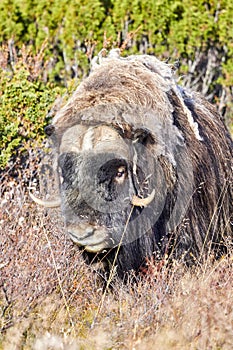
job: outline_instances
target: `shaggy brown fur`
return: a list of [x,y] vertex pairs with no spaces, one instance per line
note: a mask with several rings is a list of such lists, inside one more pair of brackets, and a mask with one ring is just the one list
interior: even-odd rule
[[[151,56],[131,56],[127,58],[120,58],[114,53],[106,58],[98,57],[99,63],[95,65],[89,77],[82,82],[66,105],[56,115],[53,122],[54,129],[51,136],[57,148],[58,156],[61,156],[61,146],[68,154],[70,145],[62,138],[71,127],[77,127],[72,135],[80,140],[80,129],[83,134],[90,133],[89,127],[107,126],[116,132],[119,136],[112,136],[112,144],[116,151],[119,144],[126,145],[129,155],[123,155],[128,167],[132,166],[129,176],[135,177],[134,191],[137,196],[147,196],[155,187],[156,193],[155,198],[149,207],[144,209],[146,220],[138,221],[130,226],[131,236],[136,238],[125,242],[119,250],[116,262],[120,276],[130,269],[138,270],[148,256],[155,255],[160,257],[167,252],[177,258],[183,258],[187,261],[200,258],[212,249],[218,257],[232,241],[233,172],[232,157],[232,142],[223,122],[213,106],[197,93],[188,92],[178,86],[174,77],[172,67]],[[79,204],[74,205],[79,192],[79,184],[74,188],[75,176],[73,172],[78,163],[78,159],[61,162],[61,166],[72,169],[69,174],[71,185],[60,189],[63,200],[63,216],[74,225],[85,216],[87,221],[88,216],[105,226],[106,217],[98,218],[98,211],[83,207],[83,214]],[[120,238],[108,252],[107,259],[112,264]],[[79,151],[85,159],[85,154],[96,152],[94,144],[99,143],[96,130],[91,150],[86,153],[79,147]],[[144,177],[133,167],[143,168],[144,174],[148,176],[147,188],[143,188]],[[126,218],[119,216],[113,223],[121,220],[120,230],[126,223]],[[67,214],[66,204],[73,202],[73,212]],[[158,207],[158,201],[160,214],[157,218],[153,216]],[[140,231],[142,226],[147,228],[146,232]],[[104,258],[100,250],[99,257]],[[150,224],[147,218],[152,218]],[[68,133],[68,138],[73,137]]]

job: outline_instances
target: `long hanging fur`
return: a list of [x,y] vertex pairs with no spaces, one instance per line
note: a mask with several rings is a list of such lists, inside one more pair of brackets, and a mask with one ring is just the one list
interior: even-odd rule
[[[221,117],[212,105],[198,93],[188,91],[178,86],[171,66],[151,56],[138,55],[121,58],[117,50],[113,50],[108,57],[99,56],[93,61],[91,74],[80,85],[68,102],[54,117],[52,138],[59,154],[62,137],[67,130],[77,125],[84,127],[100,125],[112,127],[124,139],[133,145],[135,163],[140,162],[141,166],[148,167],[148,180],[145,186],[140,183],[139,175],[135,182],[139,183],[142,193],[149,193],[156,185],[157,197],[164,186],[165,180],[166,199],[160,215],[147,232],[119,248],[116,263],[119,275],[123,276],[125,272],[132,269],[138,270],[147,257],[154,255],[159,258],[167,252],[173,257],[183,259],[189,263],[194,259],[202,259],[211,249],[217,257],[232,244],[233,184],[232,141]],[[115,257],[117,247],[109,251],[106,259],[111,264]],[[160,173],[154,174],[159,165],[166,177],[159,182]],[[153,216],[153,207],[149,207],[146,217]],[[142,145],[149,153],[142,156]],[[132,223],[131,230],[137,232],[138,228]],[[148,225],[145,223],[137,223],[136,225]],[[105,255],[98,254],[101,260]],[[94,138],[93,143],[97,142]]]

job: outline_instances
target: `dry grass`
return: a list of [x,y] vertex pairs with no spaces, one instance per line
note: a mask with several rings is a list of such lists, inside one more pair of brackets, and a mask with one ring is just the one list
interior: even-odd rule
[[[45,211],[32,203],[23,183],[14,178],[4,177],[2,181],[1,223],[2,231],[0,238],[1,249],[0,266],[0,322],[1,328],[0,349],[32,349],[36,350],[59,349],[100,349],[157,349],[162,350],[179,349],[232,349],[233,339],[233,278],[232,271],[233,259],[228,256],[217,262],[208,260],[205,267],[199,266],[189,269],[176,264],[170,269],[165,265],[157,265],[149,262],[148,272],[136,285],[130,282],[125,285],[116,278],[110,290],[104,293],[101,282],[95,267],[88,267],[84,262],[76,246],[67,239],[58,211]],[[30,174],[30,164],[27,169],[20,171],[17,177],[23,179]]]

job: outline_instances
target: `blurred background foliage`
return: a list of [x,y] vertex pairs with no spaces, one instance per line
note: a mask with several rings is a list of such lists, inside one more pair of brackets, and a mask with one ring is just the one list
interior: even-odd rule
[[9,167],[9,161],[13,155],[18,154],[33,144],[34,140],[39,141],[44,137],[43,127],[49,122],[52,115],[51,109],[55,100],[66,92],[70,93],[82,78],[88,74],[90,60],[103,48],[119,47],[124,55],[139,53],[155,55],[162,60],[168,60],[172,63],[179,61],[179,66],[177,74],[180,78],[180,83],[204,94],[206,98],[215,104],[224,117],[229,127],[232,128],[233,103],[233,2],[228,0],[146,0],[31,0],[1,0],[0,5],[0,120],[1,146],[0,168]]

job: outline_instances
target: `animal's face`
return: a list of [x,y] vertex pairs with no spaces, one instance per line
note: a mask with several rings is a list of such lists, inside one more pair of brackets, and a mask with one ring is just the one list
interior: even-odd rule
[[[71,128],[65,132],[61,140],[59,151],[58,166],[58,170],[60,174],[60,190],[62,202],[62,210],[68,232],[73,240],[90,252],[99,252],[103,250],[117,245],[121,240],[122,235],[127,225],[128,219],[136,221],[143,210],[140,206],[146,206],[153,200],[153,196],[146,202],[140,202],[140,199],[136,197],[139,193],[139,181],[140,183],[148,186],[148,178],[151,175],[142,167],[138,167],[134,162],[135,155],[132,143],[123,139],[118,132],[111,128],[106,126],[94,127],[87,127],[79,125]],[[136,206],[132,212],[132,205]],[[145,229],[147,224],[145,219]]]
[[135,190],[132,181],[130,174],[131,170],[129,165],[125,159],[117,157],[114,153],[89,154],[71,153],[62,153],[59,158],[59,166],[61,170],[62,181],[61,185],[62,207],[63,214],[65,218],[67,229],[73,240],[79,244],[86,247],[87,250],[95,252],[117,244],[119,239],[117,236],[117,226],[121,226],[125,222],[124,218]]

